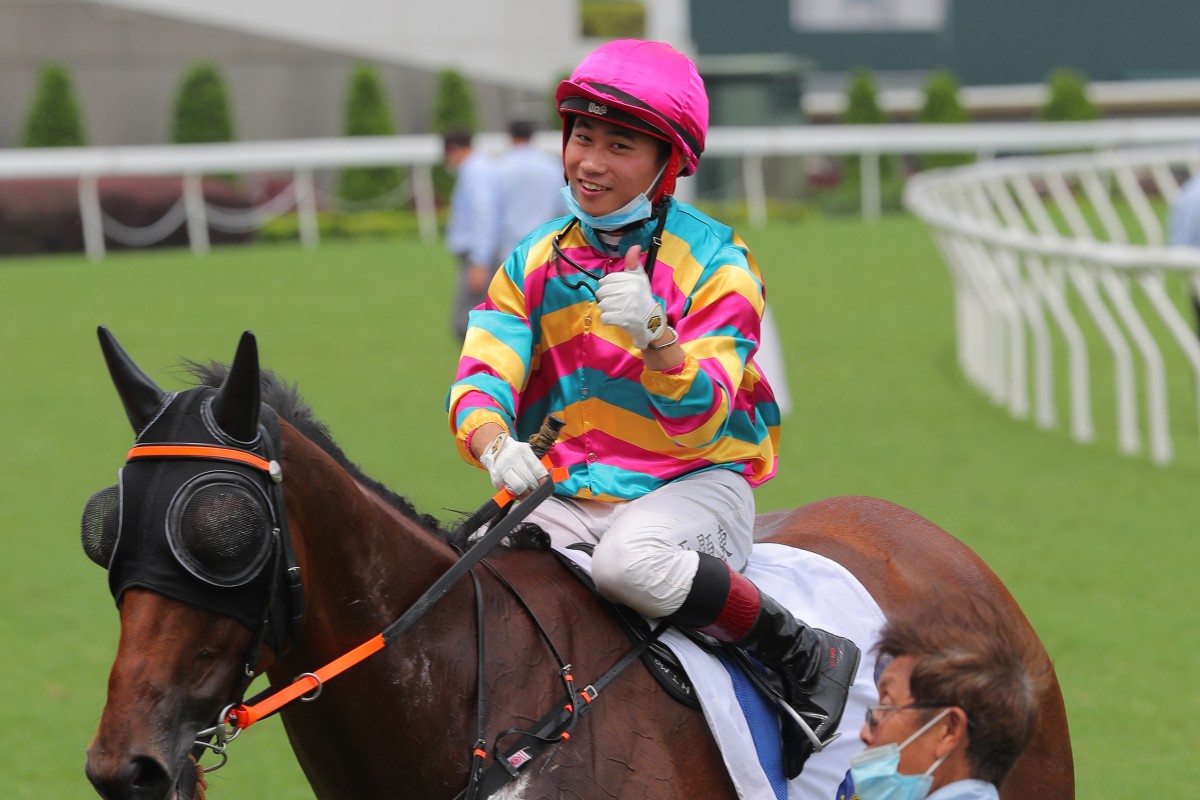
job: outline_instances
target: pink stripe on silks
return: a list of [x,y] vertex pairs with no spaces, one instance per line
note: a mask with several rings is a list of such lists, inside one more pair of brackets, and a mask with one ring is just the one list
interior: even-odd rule
[[724,327],[733,327],[745,337],[749,332],[760,330],[761,326],[759,315],[750,301],[742,295],[730,295],[713,304],[695,310],[686,318],[688,330],[698,334]]
[[[587,432],[586,452],[596,453],[598,462],[611,467],[649,475],[660,479],[667,480],[710,466],[714,463],[704,458],[682,459],[647,449],[594,429]],[[585,448],[581,437],[570,441],[574,445]]]
[[756,620],[760,605],[760,596],[756,586],[744,576],[730,568],[730,588],[724,604],[716,619],[698,630],[724,642],[736,643],[746,638]]
[[550,262],[545,262],[532,270],[527,271],[524,278],[524,289],[526,297],[526,309],[539,307],[543,300],[546,282],[551,272]]
[[494,377],[498,377],[495,370],[491,365],[484,361],[470,356],[462,356],[459,361],[456,376],[456,381],[472,375],[484,374],[489,375]]
[[494,398],[487,394],[479,391],[470,391],[462,396],[456,405],[467,408],[488,408],[500,411],[501,407]]

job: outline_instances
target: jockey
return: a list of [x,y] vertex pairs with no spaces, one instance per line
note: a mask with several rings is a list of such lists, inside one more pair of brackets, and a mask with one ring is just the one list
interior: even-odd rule
[[[492,278],[486,300],[472,311],[455,382],[448,395],[449,421],[464,459],[487,469],[493,484],[520,496],[547,473],[525,440],[551,412],[566,422],[550,459],[570,474],[530,517],[558,547],[580,542],[593,545],[592,575],[600,593],[649,617],[667,619],[743,648],[778,674],[785,698],[825,742],[838,726],[860,656],[851,640],[806,625],[742,575],[751,549],[755,516],[753,488],[775,475],[780,411],[756,361],[764,299],[761,274],[747,246],[732,230],[673,197],[677,178],[695,172],[708,128],[708,98],[693,61],[664,43],[622,39],[606,43],[587,56],[555,94],[563,125],[564,200],[571,214],[538,227],[515,248]],[[786,758],[788,776],[793,778],[812,748],[801,747]]]

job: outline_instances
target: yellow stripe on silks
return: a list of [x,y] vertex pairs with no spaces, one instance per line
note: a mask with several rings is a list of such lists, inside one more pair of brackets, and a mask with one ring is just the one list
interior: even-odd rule
[[[525,262],[525,272],[526,276],[540,268],[553,257],[553,239],[557,232],[545,236],[540,240],[529,247]],[[563,247],[570,246],[564,243]]]
[[659,252],[659,258],[662,262],[670,264],[674,267],[674,283],[684,295],[690,295],[703,274],[704,266],[692,256],[690,243],[669,231],[665,231],[662,239],[663,243]]
[[685,352],[685,360],[679,372],[673,374],[654,370],[644,369],[640,377],[643,387],[656,396],[677,402],[691,389],[699,370],[698,362],[691,355],[689,351],[692,343],[684,344]]
[[720,398],[717,408],[713,410],[705,423],[699,428],[690,432],[676,435],[673,439],[684,447],[702,447],[711,442],[718,432],[727,421],[729,412],[729,401],[724,392],[720,392]]
[[[597,398],[591,398],[585,403],[584,416],[593,427],[605,431],[624,441],[634,443],[637,447],[671,457],[680,457],[686,460],[699,456],[699,452],[682,452],[707,446],[728,416],[727,400],[723,399],[715,413],[699,430],[672,437],[664,430],[658,421],[607,403]],[[751,446],[754,455],[758,451]],[[746,458],[750,453],[743,453]]]
[[584,326],[584,318],[591,316],[594,328],[599,325],[599,310],[594,300],[580,302],[546,314],[541,317],[541,340],[538,349],[547,350],[570,340],[587,330]]
[[733,238],[733,243],[742,250],[748,266],[751,272],[761,286],[763,282],[762,275],[755,258],[749,248],[740,236],[734,233]]
[[741,266],[727,265],[721,267],[704,282],[691,296],[692,306],[689,314],[695,314],[698,310],[720,301],[728,294],[735,293],[745,297],[759,316],[763,313],[764,299],[759,285],[752,274]]
[[496,308],[501,311],[527,320],[528,316],[525,303],[525,297],[522,285],[515,284],[505,269],[499,269],[495,274],[488,288],[487,296]]
[[718,361],[734,389],[741,388],[744,366],[737,352],[736,346],[731,338],[727,336],[708,336],[687,343],[687,352],[698,362],[705,359],[714,359]]
[[469,347],[464,346],[464,350],[472,357],[489,365],[499,377],[512,386],[523,387],[527,378],[524,361],[509,345],[489,331],[481,328],[472,328],[473,335]]
[[[468,463],[482,468],[482,465],[466,445],[471,433],[483,425],[492,422],[498,424],[502,427],[507,428],[507,423],[501,415],[489,409],[476,409],[468,414],[459,428],[456,435],[456,442],[460,455]],[[452,402],[451,408],[456,407],[456,402]]]

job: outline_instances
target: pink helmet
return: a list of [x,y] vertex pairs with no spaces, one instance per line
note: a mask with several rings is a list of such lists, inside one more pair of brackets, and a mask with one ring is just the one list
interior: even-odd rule
[[[626,39],[612,41],[600,46],[583,60],[568,79],[558,85],[556,102],[564,123],[564,141],[568,135],[571,115],[581,114],[635,129],[671,143],[679,176],[695,173],[706,139],[709,103],[703,82],[690,59],[666,43]],[[667,183],[673,190],[673,173]]]

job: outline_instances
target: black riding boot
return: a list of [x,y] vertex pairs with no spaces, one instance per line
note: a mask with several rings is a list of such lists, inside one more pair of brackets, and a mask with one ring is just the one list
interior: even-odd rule
[[[694,628],[719,640],[734,644],[773,670],[779,679],[784,700],[804,719],[822,744],[829,743],[839,725],[857,669],[860,656],[859,648],[849,639],[806,625],[771,597],[760,592],[752,582],[714,557],[700,554],[700,567],[684,605],[670,617],[671,621]],[[785,717],[783,729],[785,740],[784,757],[787,778],[795,777],[815,747],[795,722]]]

